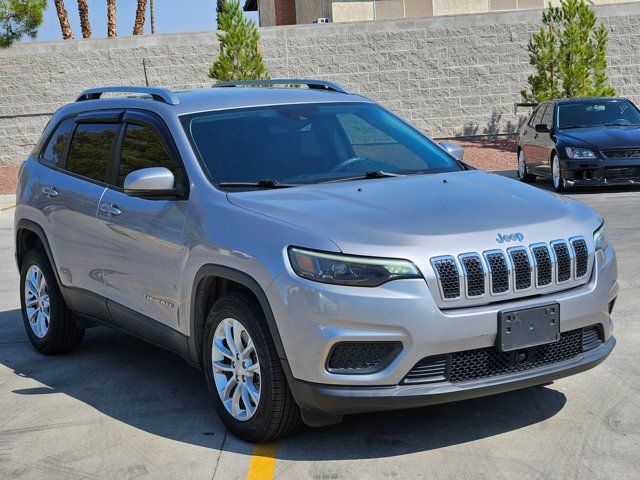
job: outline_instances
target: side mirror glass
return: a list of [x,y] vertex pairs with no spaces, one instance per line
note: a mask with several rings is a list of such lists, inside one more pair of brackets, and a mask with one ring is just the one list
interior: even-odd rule
[[537,124],[535,127],[536,132],[541,133],[549,133],[549,129],[547,124]]
[[172,195],[176,193],[175,188],[175,179],[173,173],[168,169],[164,167],[153,167],[136,170],[130,173],[125,177],[124,184],[124,191],[127,195],[134,196],[153,196]]
[[445,151],[459,160],[463,160],[464,154],[464,149],[460,146],[454,143],[450,142],[441,142],[440,145]]

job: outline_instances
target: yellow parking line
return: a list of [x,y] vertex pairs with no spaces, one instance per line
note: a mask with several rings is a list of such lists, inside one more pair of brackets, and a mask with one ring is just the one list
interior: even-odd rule
[[275,467],[276,457],[278,446],[276,442],[268,442],[270,443],[256,444],[254,448],[246,478],[248,480],[272,480],[273,478]]
[[15,207],[16,204],[14,203],[3,203],[5,204],[0,204],[0,211],[2,211],[10,209],[14,207]]

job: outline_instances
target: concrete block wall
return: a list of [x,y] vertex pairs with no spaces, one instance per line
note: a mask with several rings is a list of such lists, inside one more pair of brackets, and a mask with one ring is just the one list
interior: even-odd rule
[[[261,28],[261,50],[272,77],[306,77],[327,79],[343,84],[354,91],[373,98],[397,112],[433,136],[477,135],[516,132],[526,110],[513,111],[530,71],[526,46],[531,34],[539,28],[540,11],[521,11],[406,20]],[[198,33],[57,42],[21,43],[0,52],[0,165],[18,165],[29,154],[48,118],[48,114],[67,102],[73,101],[81,90],[94,86],[121,84],[144,85],[143,58],[150,84],[177,89],[211,86],[206,72],[220,49],[213,32]],[[609,77],[619,94],[640,102],[640,3],[599,6],[596,11],[610,29],[609,52]]]

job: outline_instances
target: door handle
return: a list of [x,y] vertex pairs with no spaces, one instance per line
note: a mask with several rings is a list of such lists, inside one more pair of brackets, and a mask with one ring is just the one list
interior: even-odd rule
[[536,138],[538,138],[538,134],[536,133],[534,136],[534,138],[538,139]]
[[121,214],[122,212],[117,206],[110,204],[105,203],[100,206],[100,209],[102,212],[112,216],[117,216]]
[[42,193],[48,196],[49,197],[56,197],[58,194],[58,192],[54,186],[44,186],[46,187],[42,187]]

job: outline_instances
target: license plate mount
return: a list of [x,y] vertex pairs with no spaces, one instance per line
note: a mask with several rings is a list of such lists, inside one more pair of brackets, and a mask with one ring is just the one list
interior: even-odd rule
[[498,312],[498,328],[497,345],[501,350],[506,352],[555,342],[560,339],[560,307],[558,303],[541,306]]

